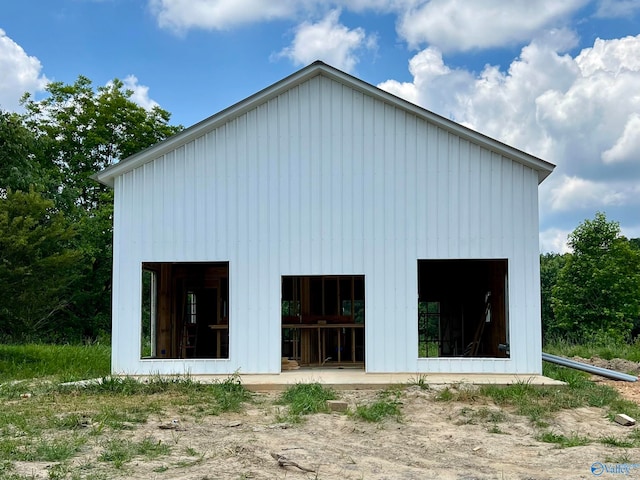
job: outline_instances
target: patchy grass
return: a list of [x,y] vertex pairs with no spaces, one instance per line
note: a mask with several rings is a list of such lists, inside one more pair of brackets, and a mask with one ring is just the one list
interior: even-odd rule
[[104,442],[103,449],[98,458],[99,461],[112,463],[115,468],[119,469],[129,462],[135,457],[139,456],[149,460],[165,456],[170,454],[171,450],[170,446],[160,441],[150,437],[146,437],[139,442],[133,442],[127,439],[115,438],[110,439]]
[[436,401],[447,402],[453,401],[464,402],[473,402],[478,399],[478,390],[475,386],[466,384],[455,384],[453,385],[448,385],[437,393],[434,398]]
[[[476,409],[469,407],[463,407],[460,411],[460,420],[456,423],[461,424],[480,424],[478,423],[495,424],[506,421],[506,416],[501,410],[492,410],[485,406],[478,409]],[[503,432],[493,431],[490,433],[501,433]],[[496,430],[497,427],[491,429]]]
[[619,439],[613,436],[607,436],[601,438],[598,440],[601,444],[614,447],[623,448],[632,448],[636,446],[636,442],[631,439]]
[[392,390],[388,389],[379,393],[377,400],[368,405],[361,405],[357,406],[353,416],[369,422],[380,422],[390,417],[395,418],[398,422],[401,418],[400,401],[401,392],[398,390]]
[[328,412],[327,401],[336,399],[337,395],[333,389],[324,386],[318,383],[313,383],[305,384],[299,383],[287,388],[280,397],[278,404],[288,406],[287,416],[279,416],[278,420],[293,423],[300,423],[302,415],[305,415],[322,412]]
[[430,386],[427,379],[427,375],[425,374],[416,374],[416,375],[410,378],[408,384],[411,386],[416,386],[418,387],[422,390],[429,390]]
[[[204,411],[209,415],[241,411],[245,402],[251,401],[253,395],[241,384],[238,376],[233,376],[215,384],[201,384],[188,379],[154,377],[144,382],[129,378],[105,377],[102,382],[85,385],[59,385],[48,380],[21,383],[20,388],[0,389],[0,399],[3,403],[0,409],[0,478],[22,478],[14,472],[14,462],[58,462],[48,470],[49,478],[110,478],[108,474],[102,477],[103,471],[92,471],[88,477],[77,472],[83,468],[70,463],[75,457],[93,449],[100,449],[99,460],[111,468],[119,469],[136,457],[152,460],[170,453],[171,446],[150,437],[135,442],[123,438],[121,431],[134,429],[148,421],[150,416],[162,417],[168,405],[179,404]],[[29,391],[30,396],[22,396],[17,393]],[[192,463],[203,461],[200,454]]]
[[538,436],[538,440],[547,443],[551,443],[556,444],[558,448],[567,448],[587,445],[591,443],[590,439],[586,437],[580,436],[575,433],[568,437],[564,435],[554,433],[549,431],[545,431]]
[[225,412],[237,412],[241,411],[243,403],[250,401],[253,395],[242,385],[239,375],[234,375],[221,382],[210,385],[206,389],[216,401],[211,413],[216,415]]

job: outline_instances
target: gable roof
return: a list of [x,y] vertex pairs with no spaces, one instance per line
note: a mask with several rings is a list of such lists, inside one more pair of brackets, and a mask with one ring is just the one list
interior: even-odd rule
[[538,172],[538,182],[542,182],[554,169],[555,165],[466,127],[405,100],[320,61],[316,61],[285,78],[233,105],[174,135],[95,174],[93,178],[106,185],[113,186],[115,177],[122,175],[207,133],[232,119],[237,117],[292,88],[301,84],[316,76],[321,75],[341,83],[376,99],[406,111],[460,137],[503,155]]

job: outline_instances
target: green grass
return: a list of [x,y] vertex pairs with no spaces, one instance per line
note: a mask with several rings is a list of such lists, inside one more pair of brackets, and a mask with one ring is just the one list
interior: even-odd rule
[[401,392],[397,390],[385,390],[380,392],[376,401],[368,405],[361,405],[357,406],[354,415],[356,417],[369,422],[380,422],[388,418],[395,418],[398,422],[401,418],[400,401]]
[[410,386],[414,386],[418,387],[423,390],[429,390],[430,388],[427,377],[427,375],[423,373],[420,373],[415,376],[410,378],[408,383]]
[[103,449],[98,458],[99,461],[112,463],[115,468],[121,468],[135,457],[140,456],[146,459],[155,459],[167,455],[171,452],[171,447],[168,445],[150,437],[146,437],[139,442],[133,442],[129,440],[118,438],[113,438],[104,442]]
[[591,439],[575,434],[575,433],[568,437],[564,435],[546,431],[538,436],[538,440],[547,443],[551,443],[556,444],[558,448],[567,448],[587,445],[591,443]]
[[632,448],[636,446],[636,442],[631,439],[619,439],[613,436],[606,436],[608,437],[603,437],[598,440],[604,445],[621,448]]
[[241,411],[243,403],[250,401],[252,399],[252,395],[242,384],[238,375],[234,375],[222,381],[208,386],[207,391],[211,393],[212,397],[215,399],[215,403],[210,413],[215,415],[225,412],[237,412]]
[[31,437],[22,437],[11,439],[4,439],[0,440],[0,461],[42,461],[57,462],[67,460],[71,458],[80,451],[87,441],[86,436],[82,436],[74,435],[55,438],[45,438],[35,439]]
[[[0,388],[0,478],[22,478],[13,473],[13,462],[58,462],[48,470],[49,478],[109,478],[108,468],[120,469],[135,457],[154,459],[170,453],[170,446],[151,438],[146,438],[138,442],[125,439],[124,430],[135,430],[139,425],[147,422],[152,415],[156,418],[166,418],[165,409],[177,404],[186,409],[187,415],[199,409],[207,415],[241,411],[244,403],[252,400],[253,396],[241,383],[238,375],[213,384],[200,384],[189,378],[171,378],[153,377],[144,382],[129,378],[104,377],[102,382],[88,385],[61,385],[50,380],[33,379],[19,384],[10,384],[8,388]],[[80,471],[84,468],[73,463],[80,453],[100,449],[101,470],[108,469],[104,477],[102,471],[94,472],[88,477]],[[187,463],[194,464],[202,461],[203,454]],[[22,398],[20,392],[32,392],[32,397]]]
[[0,384],[11,381],[51,377],[59,381],[74,381],[83,379],[101,377],[109,374],[110,368],[110,347],[106,345],[50,345],[44,344],[4,345],[0,344]]
[[287,388],[282,394],[278,402],[279,404],[288,406],[287,415],[278,419],[294,423],[301,421],[301,416],[321,412],[328,412],[327,401],[336,399],[337,395],[333,389],[325,387],[318,383],[311,383],[307,384],[299,383]]
[[542,366],[544,375],[566,382],[567,386],[536,386],[524,381],[505,386],[493,385],[484,385],[477,387],[466,385],[455,385],[446,387],[435,395],[434,400],[447,402],[454,401],[471,403],[484,399],[491,399],[497,406],[514,408],[516,414],[528,417],[535,425],[544,426],[554,413],[564,409],[570,409],[588,406],[603,408],[608,412],[610,418],[622,411],[634,418],[640,418],[640,406],[634,402],[623,399],[615,389],[605,385],[597,384],[591,381],[586,373],[552,364],[546,363]]
[[589,343],[577,344],[561,338],[546,341],[543,350],[548,353],[568,357],[578,356],[584,358],[591,358],[595,356],[606,360],[610,360],[614,358],[620,358],[635,362],[640,362],[640,338],[631,343],[613,341],[608,337],[598,336]]

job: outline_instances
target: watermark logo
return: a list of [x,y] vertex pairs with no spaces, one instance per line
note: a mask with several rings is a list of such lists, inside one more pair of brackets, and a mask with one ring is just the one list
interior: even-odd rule
[[594,476],[601,476],[606,473],[610,474],[627,475],[631,474],[632,470],[636,469],[640,469],[640,464],[632,464],[622,463],[610,464],[599,462],[595,462],[590,466],[591,472]]

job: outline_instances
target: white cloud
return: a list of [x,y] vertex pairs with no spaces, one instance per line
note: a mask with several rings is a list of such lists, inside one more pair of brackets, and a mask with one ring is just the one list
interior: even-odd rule
[[568,235],[570,234],[572,230],[566,230],[554,228],[551,228],[544,231],[540,232],[539,236],[540,252],[544,253],[551,252],[561,253],[562,254],[570,252],[571,250],[567,244]]
[[290,58],[296,65],[305,65],[319,59],[340,69],[349,72],[353,71],[358,61],[358,52],[365,48],[372,49],[376,47],[376,36],[367,35],[364,29],[360,28],[350,29],[339,23],[340,10],[332,10],[323,19],[316,23],[304,22],[295,29],[295,36],[290,46],[282,50],[278,55]]
[[621,18],[631,16],[638,10],[640,10],[640,0],[600,0],[596,14],[597,17],[606,18],[614,18],[619,17]]
[[438,113],[517,147],[551,160],[550,155],[550,140],[546,132],[537,125],[536,101],[540,95],[557,88],[564,89],[569,88],[579,73],[579,69],[569,55],[560,55],[555,51],[575,44],[575,37],[568,31],[553,31],[522,49],[520,57],[514,61],[506,73],[493,66],[488,66],[479,74],[460,69],[452,69],[444,63],[441,53],[434,47],[429,47],[415,55],[410,61],[409,68],[414,82],[400,84],[394,81],[388,81],[378,85],[383,89],[404,97]]
[[195,28],[222,30],[245,24],[264,21],[294,17],[303,4],[310,2],[290,0],[264,1],[260,0],[150,0],[151,11],[157,16],[159,26],[179,31]]
[[512,0],[508,2],[501,0],[432,0],[412,2],[414,6],[406,6],[401,15],[398,26],[398,32],[413,48],[425,43],[437,47],[442,51],[463,51],[501,46],[512,43],[525,41],[554,26],[562,26],[569,16],[586,3],[588,0],[540,0],[533,2],[529,0]]
[[34,93],[44,90],[49,80],[41,73],[42,65],[36,57],[27,55],[23,48],[6,35],[5,31],[0,28],[0,109],[11,111],[16,111],[20,109],[19,100],[25,92]]
[[551,188],[549,203],[553,211],[565,211],[622,205],[627,201],[630,193],[628,187],[605,182],[599,182],[573,176],[561,176],[559,183],[556,176],[556,185]]
[[[456,98],[463,95],[468,95],[474,81],[473,75],[469,72],[458,69],[452,69],[445,64],[439,49],[430,46],[417,54],[409,61],[409,70],[415,81],[401,83],[394,80],[389,80],[380,84],[379,87],[391,93],[448,117],[453,110],[457,111],[457,105]],[[442,93],[448,91],[457,92],[453,97]]]
[[636,113],[632,113],[629,117],[622,134],[618,139],[613,147],[603,152],[602,158],[605,163],[628,162],[633,161],[640,162],[640,114]]
[[581,220],[592,216],[598,210],[610,211],[623,227],[630,223],[637,224],[637,214],[640,204],[640,36],[609,40],[595,40],[593,47],[584,49],[576,57],[564,52],[576,42],[574,34],[565,30],[556,30],[536,39],[522,49],[519,57],[505,70],[489,65],[479,73],[449,67],[437,48],[429,47],[416,54],[408,64],[413,81],[402,83],[392,80],[382,83],[380,87],[502,141],[557,164],[556,172],[540,187],[541,223],[572,230]]
[[147,110],[150,110],[160,105],[157,102],[149,97],[149,86],[139,85],[137,77],[133,75],[129,75],[123,81],[125,89],[131,90],[133,93],[130,98],[130,100]]
[[356,12],[361,12],[369,10],[380,12],[399,12],[406,11],[416,0],[149,0],[150,9],[157,18],[159,26],[180,32],[193,28],[224,30],[257,22],[287,19],[292,20],[298,20],[304,17],[317,16],[334,9],[344,8]]
[[563,26],[574,12],[591,0],[536,0],[514,0],[507,2],[498,0],[362,0],[148,0],[151,10],[161,27],[181,32],[194,28],[217,30],[225,30],[253,23],[286,19],[298,21],[304,18],[317,18],[334,9],[344,9],[358,13],[369,11],[380,13],[391,13],[397,16],[397,32],[412,48],[427,43],[445,52],[489,48],[528,40],[546,29]]

